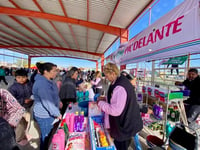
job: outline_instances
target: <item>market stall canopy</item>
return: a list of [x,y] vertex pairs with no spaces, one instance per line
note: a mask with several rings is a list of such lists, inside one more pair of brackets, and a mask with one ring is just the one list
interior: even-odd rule
[[185,0],[184,2],[175,8],[153,24],[143,31],[137,35],[131,40],[128,43],[121,58],[120,63],[121,65],[126,64],[144,61],[148,61],[171,57],[183,55],[186,55],[190,53],[200,52],[200,29],[199,31],[200,23],[200,13],[199,15],[200,9],[199,0]]
[[144,10],[148,9],[148,6],[155,0],[108,0],[104,1],[74,0],[0,0],[0,48],[5,48],[17,52],[23,53],[33,57],[65,57],[86,59],[93,61],[97,61],[104,53],[119,37],[128,41],[128,28],[131,24]]

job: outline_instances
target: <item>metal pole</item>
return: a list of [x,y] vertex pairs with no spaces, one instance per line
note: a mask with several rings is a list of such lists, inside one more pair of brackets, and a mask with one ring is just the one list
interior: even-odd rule
[[153,86],[154,85],[155,77],[155,60],[153,60],[152,63],[152,68],[151,81],[151,85]]

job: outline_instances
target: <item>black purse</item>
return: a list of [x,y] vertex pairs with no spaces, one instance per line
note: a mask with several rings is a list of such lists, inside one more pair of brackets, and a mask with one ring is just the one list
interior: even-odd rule
[[[169,137],[169,146],[174,150],[194,150],[198,149],[198,136],[197,132],[192,129],[191,128],[190,131],[192,130],[192,134],[185,130],[186,126],[181,124],[181,125],[179,124],[178,126],[177,124],[171,133]],[[187,128],[189,128],[188,126]]]

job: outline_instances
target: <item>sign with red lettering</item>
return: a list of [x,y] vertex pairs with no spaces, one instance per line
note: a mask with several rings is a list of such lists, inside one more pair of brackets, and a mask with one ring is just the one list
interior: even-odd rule
[[200,18],[199,11],[200,13],[199,4],[199,0],[185,0],[184,2],[175,8],[153,24],[130,40],[124,49],[124,52],[120,59],[120,65],[138,62],[154,60],[168,57],[191,53],[196,52],[200,52],[200,29],[199,31],[200,23]]

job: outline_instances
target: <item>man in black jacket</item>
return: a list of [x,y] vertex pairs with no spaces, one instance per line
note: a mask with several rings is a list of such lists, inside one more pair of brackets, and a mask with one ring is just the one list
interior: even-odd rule
[[189,98],[185,101],[183,102],[187,104],[185,108],[186,108],[186,113],[188,118],[189,118],[193,117],[194,120],[194,113],[195,111],[195,114],[199,114],[200,112],[200,93],[199,89],[200,85],[200,78],[198,74],[198,70],[194,68],[190,68],[188,72],[188,76],[186,80],[182,82],[175,82],[175,85],[183,85],[188,89],[190,90],[190,94]]

